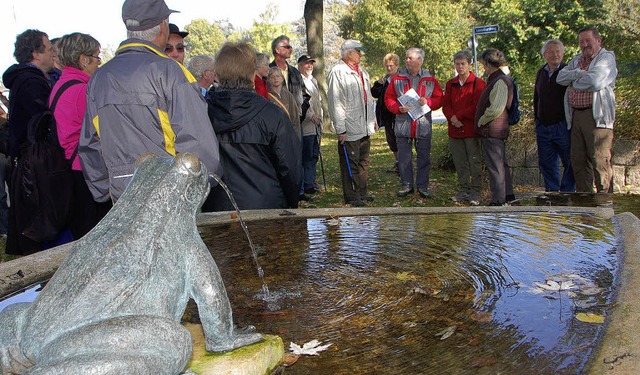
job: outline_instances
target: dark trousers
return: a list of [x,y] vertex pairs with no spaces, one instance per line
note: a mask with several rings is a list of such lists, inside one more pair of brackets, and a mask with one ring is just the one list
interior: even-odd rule
[[[571,163],[571,143],[570,132],[567,128],[567,124],[564,120],[558,123],[550,125],[544,125],[536,121],[536,132],[538,151],[538,159],[540,171],[543,177],[545,186],[545,191],[550,192],[574,192],[576,188],[576,184]],[[560,178],[560,172],[559,161],[562,162],[563,169],[562,178]]]
[[85,182],[82,171],[77,171],[73,170],[72,174],[74,186],[73,185],[74,193],[71,209],[69,226],[74,239],[79,239],[91,230],[108,212],[112,205],[110,200],[103,203],[95,202],[91,193]]
[[394,125],[394,121],[391,121],[391,123],[387,125],[385,125],[385,135],[387,143],[389,148],[392,152],[397,153],[398,151],[397,141],[396,138]]
[[513,188],[510,169],[506,159],[505,146],[505,141],[500,139],[490,138],[483,138],[482,142],[483,146],[484,156],[485,163],[487,167],[489,177],[491,196],[491,203],[498,204],[502,204],[506,202],[506,195],[513,195]]
[[302,150],[302,160],[303,174],[302,193],[304,190],[313,189],[316,178],[316,167],[318,162],[320,150],[319,147],[319,140],[317,135],[310,135],[308,136],[303,136],[302,141],[303,145]]
[[[346,141],[342,144],[338,144],[338,149],[340,164],[343,192],[344,199],[346,203],[359,200],[368,193],[367,185],[370,151],[370,137],[366,136],[356,141]],[[348,155],[348,167],[347,164],[347,156],[345,156],[345,148]]]

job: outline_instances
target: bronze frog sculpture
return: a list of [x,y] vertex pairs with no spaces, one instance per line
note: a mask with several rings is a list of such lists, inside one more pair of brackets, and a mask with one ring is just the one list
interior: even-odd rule
[[20,303],[9,306],[0,315],[0,364],[3,374],[178,374],[184,370],[192,352],[192,337],[179,322],[190,297],[196,301],[206,340],[206,350],[217,352],[226,351],[262,340],[261,334],[234,328],[231,308],[219,270],[197,231],[196,216],[210,189],[206,167],[192,154],[180,154],[173,159],[148,155],[141,158],[133,178],[125,193],[104,219],[90,232],[75,243],[68,256],[33,303]]

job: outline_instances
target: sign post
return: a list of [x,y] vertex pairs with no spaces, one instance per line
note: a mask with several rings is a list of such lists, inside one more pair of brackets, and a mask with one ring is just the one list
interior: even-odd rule
[[469,43],[472,44],[474,60],[475,74],[478,75],[478,69],[477,48],[477,40],[476,35],[488,34],[492,33],[496,33],[500,30],[498,25],[487,25],[485,26],[476,26],[472,27],[472,37]]

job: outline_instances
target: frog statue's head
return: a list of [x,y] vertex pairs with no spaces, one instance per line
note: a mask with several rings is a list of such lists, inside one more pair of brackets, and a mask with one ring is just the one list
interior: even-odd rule
[[176,210],[195,214],[207,197],[210,187],[208,173],[205,165],[195,155],[188,153],[181,153],[172,158],[162,157],[152,154],[144,154],[136,161],[136,168],[133,179],[118,202],[133,205],[140,201],[152,200],[159,206],[164,206],[166,211]]

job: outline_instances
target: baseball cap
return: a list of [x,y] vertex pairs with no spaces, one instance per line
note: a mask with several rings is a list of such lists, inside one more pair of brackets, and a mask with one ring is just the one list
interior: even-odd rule
[[305,54],[305,55],[300,56],[297,61],[299,63],[312,62],[316,62],[316,60],[312,58],[309,54]]
[[350,39],[345,41],[341,48],[342,51],[355,50],[365,51],[366,50],[359,41]]
[[[122,9],[122,18],[128,30],[135,31],[141,31],[150,29],[159,24],[164,20],[168,18],[171,13],[180,13],[177,11],[169,9],[164,0],[125,0]],[[133,20],[137,21],[137,24],[131,24],[127,25],[126,20]]]
[[175,34],[179,35],[183,38],[187,37],[189,34],[189,32],[184,31],[180,31],[177,25],[170,23],[169,24],[169,28],[170,34]]

